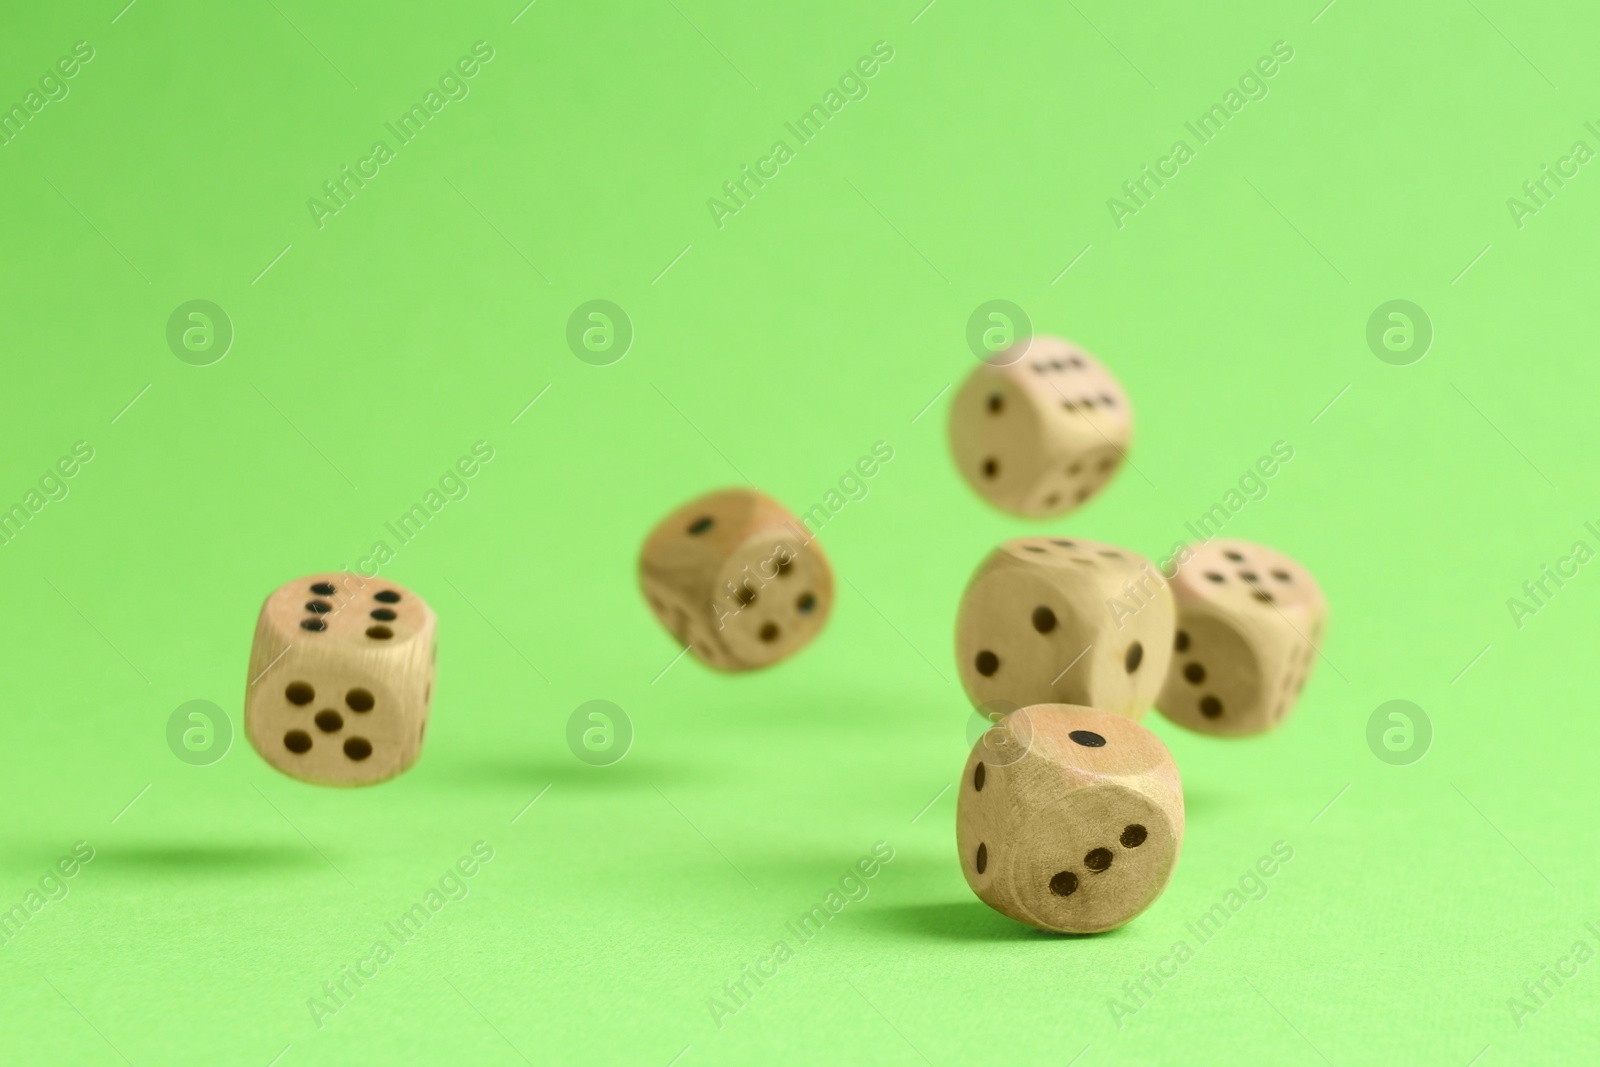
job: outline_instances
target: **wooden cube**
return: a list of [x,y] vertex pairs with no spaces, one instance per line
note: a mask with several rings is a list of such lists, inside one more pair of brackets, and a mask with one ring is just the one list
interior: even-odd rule
[[657,525],[644,543],[639,563],[639,580],[650,609],[677,641],[708,666],[725,671],[741,671],[768,666],[796,653],[813,639],[825,625],[834,600],[833,576],[828,561],[805,527],[782,505],[754,489],[734,489],[710,493],[679,507]]
[[336,572],[312,575],[289,582],[268,596],[259,616],[251,653],[244,714],[246,735],[264,760],[291,777],[315,784],[343,786],[370,785],[405,772],[419,757],[426,729],[436,667],[436,618],[426,602],[410,590],[386,580]]
[[967,760],[958,795],[957,842],[962,870],[970,887],[987,905],[1019,921],[1053,932],[1096,933],[1119,927],[1146,909],[1164,890],[1176,865],[1184,831],[1184,806],[1179,772],[1168,750],[1154,734],[1123,716],[1080,706],[1047,703],[1012,712],[981,737]]

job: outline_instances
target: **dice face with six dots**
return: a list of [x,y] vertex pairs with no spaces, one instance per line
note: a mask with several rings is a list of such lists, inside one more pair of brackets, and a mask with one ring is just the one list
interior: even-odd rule
[[969,377],[952,404],[949,429],[955,464],[971,487],[994,506],[1027,517],[1059,516],[1073,510],[1102,489],[1116,473],[1131,442],[1133,423],[1126,395],[1111,373],[1081,348],[1057,338],[1034,337],[992,357]]
[[1144,557],[1116,546],[1074,539],[1035,537],[1005,541],[978,568],[963,594],[957,621],[957,657],[962,683],[974,706],[1012,709],[1040,703],[1069,703],[1095,707],[1137,719],[1146,712],[1160,691],[1172,654],[1175,613],[1172,595],[1157,569]]
[[764,667],[796,653],[818,634],[828,618],[834,598],[832,571],[824,554],[802,524],[779,503],[754,490],[738,489],[713,492],[681,506],[659,523],[646,540],[640,559],[640,584],[652,611],[665,627],[701,661],[719,670],[738,671]]
[[1248,735],[1274,729],[1287,717],[1309,677],[1326,624],[1327,603],[1315,580],[1299,563],[1272,549],[1238,540],[1219,540],[1188,548],[1181,554],[1172,586],[1178,613],[1172,665],[1156,705],[1165,717],[1192,730],[1219,735]]
[[1183,797],[1177,767],[1165,746],[1150,732],[1128,718],[1086,707],[1046,703],[1014,711],[981,737],[967,760],[958,797],[957,842],[963,874],[978,897],[1002,914],[1044,930],[1093,934],[1121,926],[1147,908],[1166,887],[1177,861],[1184,829]]
[[259,616],[251,656],[245,706],[246,733],[253,747],[273,766],[296,779],[323,785],[366,785],[386,780],[407,770],[420,755],[434,680],[436,619],[422,598],[394,582],[330,572],[296,579],[269,595]]

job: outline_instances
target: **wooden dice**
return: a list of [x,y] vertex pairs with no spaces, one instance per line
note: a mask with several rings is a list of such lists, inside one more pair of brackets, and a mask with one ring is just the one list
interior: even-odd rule
[[1219,735],[1248,735],[1278,727],[1292,709],[1314,666],[1326,622],[1327,604],[1315,580],[1300,564],[1273,549],[1237,540],[1216,540],[1181,550],[1172,584],[1178,615],[1172,664],[1156,705],[1165,717],[1192,730]]
[[1075,539],[1035,537],[1005,541],[978,567],[963,595],[957,621],[956,650],[961,681],[975,707],[1010,710],[1040,703],[1067,703],[1094,707],[1136,719],[1149,709],[1164,681],[1172,653],[1175,615],[1172,595],[1156,567],[1139,554],[1110,545]]
[[1117,928],[1145,910],[1164,890],[1176,865],[1184,830],[1184,806],[1178,769],[1166,747],[1150,731],[1122,716],[1081,706],[1043,703],[1010,713],[979,739],[966,763],[958,796],[957,841],[961,866],[970,888],[988,905],[1013,919],[1050,931],[1091,934]]
[[770,665],[799,651],[820,632],[830,613],[834,595],[832,571],[824,554],[802,524],[780,504],[755,490],[735,489],[710,493],[681,506],[656,525],[644,544],[639,563],[640,585],[653,613],[681,644],[707,665],[725,671],[742,671]]
[[251,653],[244,714],[246,734],[255,750],[269,763],[289,776],[314,784],[348,786],[375,784],[402,773],[417,761],[423,743],[435,674],[435,615],[420,597],[394,582],[328,572],[291,581],[270,594],[260,612]]
[[1094,358],[1070,342],[1048,337],[1032,337],[992,357],[971,374],[953,401],[948,429],[956,466],[971,487],[992,505],[1015,514],[1034,518],[1063,515],[1084,503],[1105,486],[1118,469],[1132,439],[1133,421],[1127,398],[1116,379]]

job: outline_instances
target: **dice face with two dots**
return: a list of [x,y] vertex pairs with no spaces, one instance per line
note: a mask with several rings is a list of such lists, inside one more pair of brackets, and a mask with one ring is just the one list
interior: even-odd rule
[[1261,733],[1278,727],[1290,713],[1314,666],[1327,621],[1327,602],[1312,575],[1293,559],[1270,548],[1238,540],[1219,540],[1189,547],[1181,554],[1172,586],[1178,614],[1171,668],[1156,705],[1165,717],[1182,726],[1211,735],[1238,736]]
[[975,894],[996,911],[1041,929],[1069,933],[1098,933],[1121,926],[1146,909],[1166,888],[1176,864],[1183,836],[1184,810],[1180,777],[1170,753],[1156,736],[1128,718],[1090,708],[1047,703],[1017,710],[1004,718],[979,739],[967,761],[958,796],[957,843],[963,874]]
[[752,489],[716,491],[691,501],[672,512],[653,529],[642,548],[639,567],[640,585],[653,614],[676,639],[705,664],[722,671],[743,671],[767,666],[795,654],[812,640],[826,624],[834,599],[833,575],[827,559],[803,525],[779,503]]
[[993,506],[1021,516],[1039,518],[1064,515],[1085,503],[1103,488],[1117,472],[1132,440],[1133,420],[1126,394],[1111,373],[1084,350],[1060,338],[1034,337],[990,358],[969,376],[952,403],[949,432],[955,464],[969,485]]
[[263,759],[289,776],[314,784],[347,786],[375,784],[406,771],[419,757],[426,728],[435,672],[436,618],[423,599],[395,582],[329,572],[291,581],[268,596],[259,616],[252,649],[245,705],[246,735]]
[[1108,544],[1073,539],[1034,537],[1005,541],[982,562],[965,589],[958,614],[956,644],[959,673],[968,696],[977,707],[1013,709],[1041,703],[1067,703],[1095,707],[1138,720],[1153,703],[1165,678],[1172,653],[1175,615],[1172,594],[1155,566],[1139,554]]

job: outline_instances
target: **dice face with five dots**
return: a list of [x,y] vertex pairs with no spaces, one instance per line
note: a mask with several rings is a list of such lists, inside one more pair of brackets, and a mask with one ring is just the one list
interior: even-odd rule
[[269,595],[259,616],[251,655],[245,705],[246,734],[258,753],[281,772],[313,784],[349,786],[375,784],[406,771],[420,756],[434,681],[436,619],[422,598],[393,582],[350,574],[326,573],[296,579]]
[[1178,611],[1171,669],[1156,705],[1166,718],[1201,733],[1236,736],[1260,733],[1278,727],[1291,711],[1314,666],[1328,616],[1325,598],[1314,579],[1300,564],[1273,549],[1238,540],[1219,540],[1183,549],[1171,583]]
[[723,671],[742,671],[771,665],[799,651],[823,629],[834,600],[833,576],[828,561],[803,524],[777,502],[753,489],[715,491],[679,507],[653,528],[642,549],[639,569],[641,586],[651,610],[672,635],[701,661]]
[[1040,703],[1069,703],[1095,707],[1136,719],[1148,710],[1160,690],[1172,653],[1175,614],[1172,595],[1157,569],[1144,557],[1116,546],[1075,539],[1036,537],[1004,541],[978,568],[964,592],[957,619],[957,655],[962,684],[975,707],[1014,709]]
[[1108,483],[1121,465],[1132,438],[1133,421],[1126,395],[1114,377],[1096,359],[1070,342],[1048,337],[1032,337],[992,357],[971,374],[952,403],[949,432],[956,465],[968,484],[992,505],[1009,512],[1035,518],[1063,515],[1083,504]]
[[1005,717],[979,739],[966,763],[958,796],[957,841],[963,874],[977,896],[998,912],[1041,929],[1069,933],[1096,933],[1120,927],[1146,909],[1164,890],[1176,864],[1183,836],[1184,810],[1180,778],[1171,754],[1154,734],[1127,718],[1087,707],[1046,703],[1024,708]]

